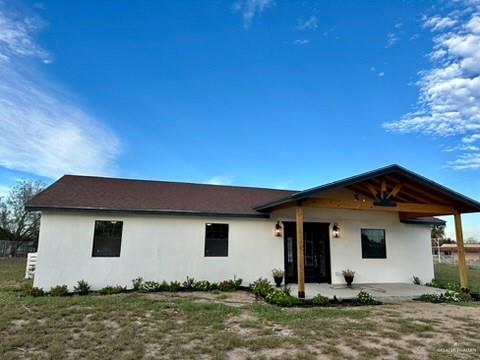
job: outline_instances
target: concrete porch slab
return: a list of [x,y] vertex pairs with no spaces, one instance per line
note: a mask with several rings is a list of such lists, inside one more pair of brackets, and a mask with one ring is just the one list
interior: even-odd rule
[[[355,298],[362,289],[372,295],[375,299],[383,301],[391,301],[411,299],[419,296],[423,294],[441,294],[446,290],[430,287],[406,283],[375,283],[353,284],[351,288],[344,284],[325,284],[309,283],[305,285],[305,297],[308,299],[320,294],[331,299],[335,296],[339,299],[348,299]],[[297,284],[288,284],[292,295],[296,296],[298,292],[297,288]]]

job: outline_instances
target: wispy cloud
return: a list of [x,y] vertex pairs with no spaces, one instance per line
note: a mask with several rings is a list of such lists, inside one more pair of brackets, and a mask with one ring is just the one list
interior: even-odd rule
[[232,176],[223,175],[219,175],[217,176],[213,176],[212,178],[208,179],[206,183],[212,185],[230,185],[233,183],[234,177]]
[[40,30],[42,22],[34,16],[21,15],[17,16],[6,11],[0,4],[0,166],[52,178],[56,178],[66,173],[93,174],[105,174],[110,173],[119,151],[119,142],[115,135],[101,125],[99,121],[80,107],[66,91],[58,84],[46,79],[35,62],[51,63],[52,56],[36,43],[33,37],[36,32]]
[[448,149],[459,152],[457,158],[448,162],[447,166],[457,169],[480,169],[480,152],[477,146],[480,142],[480,10],[474,8],[470,13],[460,12],[451,14],[447,17],[436,16],[424,19],[424,23],[437,32],[433,39],[434,45],[430,58],[433,65],[431,69],[420,73],[418,84],[420,92],[416,111],[407,114],[400,120],[384,124],[385,128],[389,130],[404,133],[416,132],[434,136],[450,137],[459,144]]
[[372,66],[370,69],[370,71],[377,75],[377,76],[382,77],[386,74],[382,71],[378,71],[375,66]]
[[234,3],[233,6],[234,11],[241,13],[243,18],[243,26],[248,29],[251,25],[255,16],[259,15],[268,8],[274,5],[276,3],[272,0],[239,0]]
[[398,35],[394,33],[389,33],[387,36],[387,42],[386,46],[387,48],[391,47],[397,43],[399,39]]
[[311,42],[311,40],[309,39],[297,39],[292,42],[295,45],[305,45]]
[[299,20],[298,22],[297,29],[301,31],[312,30],[316,30],[314,29],[318,28],[318,21],[316,16],[311,16],[311,17],[305,20]]

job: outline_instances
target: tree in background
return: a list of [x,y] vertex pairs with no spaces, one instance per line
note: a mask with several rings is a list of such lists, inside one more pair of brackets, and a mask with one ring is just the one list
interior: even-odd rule
[[468,244],[477,244],[480,242],[473,237],[470,237],[466,239],[465,243]]
[[40,222],[40,214],[35,212],[28,212],[25,208],[26,203],[34,196],[46,187],[42,182],[30,180],[21,180],[11,189],[9,194],[3,198],[0,197],[0,240],[11,240],[13,244],[10,249],[10,256],[15,256],[19,247],[27,242],[37,242],[38,238]]

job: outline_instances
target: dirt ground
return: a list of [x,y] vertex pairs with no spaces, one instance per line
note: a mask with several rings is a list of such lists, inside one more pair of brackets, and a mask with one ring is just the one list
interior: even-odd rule
[[0,359],[225,359],[294,359],[373,359],[478,359],[480,355],[480,339],[478,335],[480,316],[480,306],[434,304],[412,301],[376,306],[340,308],[281,308],[269,305],[257,299],[249,292],[239,291],[231,293],[183,292],[178,293],[98,295],[57,298],[46,297],[42,298],[21,297],[7,292],[0,292]]

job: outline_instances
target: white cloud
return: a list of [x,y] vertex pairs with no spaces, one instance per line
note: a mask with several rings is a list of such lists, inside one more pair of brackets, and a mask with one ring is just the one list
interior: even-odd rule
[[296,45],[305,45],[311,42],[311,40],[309,39],[297,39],[293,41],[293,44]]
[[399,37],[394,33],[389,33],[387,36],[387,42],[386,47],[392,47],[399,39]]
[[375,73],[377,76],[382,77],[386,74],[383,71],[379,72],[377,70],[375,66],[373,66],[370,68],[371,72]]
[[0,158],[0,166],[52,178],[56,178],[66,173],[89,174],[107,174],[111,172],[113,163],[119,151],[119,142],[115,136],[72,100],[71,96],[59,86],[44,78],[33,61],[38,59],[49,62],[50,58],[47,52],[37,45],[33,39],[33,33],[39,29],[39,21],[34,18],[26,17],[16,18],[5,12],[0,3],[0,60],[0,94]]
[[253,21],[254,17],[260,14],[265,10],[276,3],[272,0],[239,0],[234,3],[233,6],[234,11],[241,13],[243,18],[243,25],[245,28],[249,28]]
[[231,185],[234,179],[234,177],[233,176],[217,175],[219,176],[215,176],[209,179],[206,183],[212,185]]
[[298,22],[297,29],[303,31],[309,30],[313,30],[317,28],[318,26],[318,21],[316,16],[312,16],[308,19],[304,20],[299,20]]
[[[457,159],[449,161],[447,166],[457,169],[480,169],[480,153],[475,143],[480,140],[480,13],[474,11],[465,18],[460,15],[456,18],[448,17],[448,21],[438,16],[425,20],[426,25],[437,31],[444,29],[450,29],[439,33],[433,38],[434,46],[430,56],[433,66],[430,70],[421,72],[418,83],[420,92],[416,111],[407,114],[401,119],[384,125],[386,129],[404,133],[416,132],[435,136],[452,137],[460,144],[466,144],[470,146],[460,145],[451,147],[447,150],[459,152]],[[462,11],[458,14],[466,15]]]
[[432,17],[424,17],[423,20],[423,27],[432,29],[430,30],[433,31],[439,31],[447,29],[453,27],[457,22],[457,20],[451,18],[447,16],[447,17],[434,16]]

